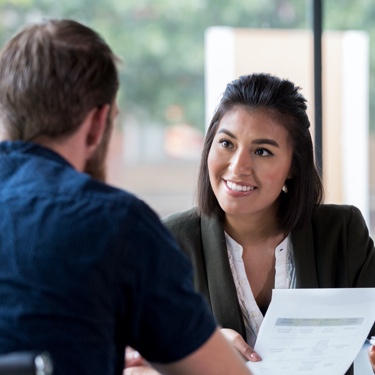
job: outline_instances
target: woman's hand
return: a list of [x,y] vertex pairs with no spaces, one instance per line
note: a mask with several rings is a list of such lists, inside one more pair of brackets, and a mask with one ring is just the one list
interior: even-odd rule
[[230,329],[222,328],[221,332],[234,348],[236,348],[241,355],[247,360],[249,361],[256,362],[261,360],[261,358],[245,341],[239,333],[234,330]]
[[375,373],[375,346],[370,346],[368,353],[369,353],[369,357],[372,368],[374,373]]
[[125,368],[137,366],[141,366],[150,367],[148,362],[141,356],[139,352],[132,348],[128,346],[125,351]]

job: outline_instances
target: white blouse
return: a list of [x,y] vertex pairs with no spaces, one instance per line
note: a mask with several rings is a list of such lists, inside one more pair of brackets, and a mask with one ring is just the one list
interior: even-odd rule
[[[246,275],[245,268],[242,257],[243,247],[239,244],[226,233],[225,233],[228,256],[230,266],[237,292],[237,294],[243,317],[246,331],[247,343],[253,348],[261,325],[263,319],[263,315],[256,302]],[[275,249],[275,289],[285,289],[294,288],[296,283],[295,276],[295,270],[293,258],[293,252],[292,243],[288,235]]]

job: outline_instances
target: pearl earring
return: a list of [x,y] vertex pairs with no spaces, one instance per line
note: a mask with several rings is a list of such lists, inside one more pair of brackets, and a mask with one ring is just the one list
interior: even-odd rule
[[282,188],[282,190],[284,193],[288,193],[288,188],[286,184],[284,184]]

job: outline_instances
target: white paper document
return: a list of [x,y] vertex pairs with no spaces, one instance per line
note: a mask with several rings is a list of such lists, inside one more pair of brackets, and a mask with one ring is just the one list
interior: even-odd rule
[[274,289],[270,306],[262,323],[254,349],[263,359],[259,362],[246,362],[254,375],[344,375],[361,349],[375,320],[375,288],[352,288],[350,289]]

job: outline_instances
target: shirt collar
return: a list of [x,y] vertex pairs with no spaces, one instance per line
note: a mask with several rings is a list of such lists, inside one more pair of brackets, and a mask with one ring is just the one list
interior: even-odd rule
[[51,149],[35,143],[22,141],[2,141],[0,144],[0,155],[3,155],[15,153],[21,153],[27,155],[34,155],[51,160],[53,160],[59,163],[67,165],[73,167],[70,163],[59,154]]

